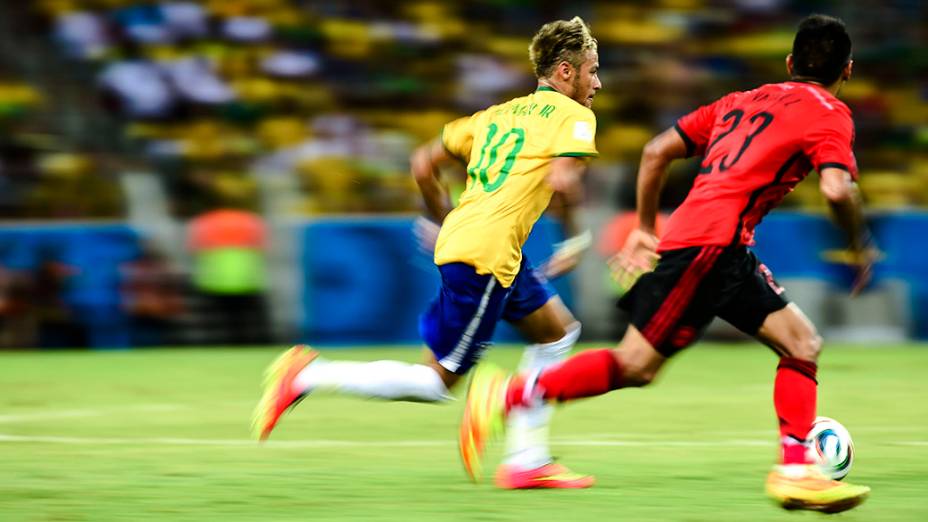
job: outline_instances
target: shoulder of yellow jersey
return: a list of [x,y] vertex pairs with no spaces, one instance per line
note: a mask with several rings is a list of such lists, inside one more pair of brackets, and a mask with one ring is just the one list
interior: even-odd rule
[[556,109],[551,116],[557,115],[554,123],[557,127],[555,138],[552,144],[552,156],[597,156],[598,152],[595,145],[596,127],[596,117],[592,110],[565,96],[559,95],[556,98]]
[[470,158],[476,133],[490,124],[498,124],[507,120],[512,124],[514,119],[519,120],[529,134],[542,137],[544,156],[598,156],[595,144],[596,120],[594,113],[588,108],[557,92],[541,90],[526,96],[519,97],[453,121],[443,127],[441,135],[442,145],[453,155],[467,163]]
[[442,144],[449,153],[465,163],[469,161],[472,146],[475,127],[480,116],[487,111],[479,111],[469,116],[465,116],[452,121],[444,125],[441,131],[439,138]]

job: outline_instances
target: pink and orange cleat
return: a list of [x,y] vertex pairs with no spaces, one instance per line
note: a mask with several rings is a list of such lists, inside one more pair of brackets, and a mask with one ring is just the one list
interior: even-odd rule
[[503,431],[506,413],[504,394],[508,380],[502,370],[490,364],[484,364],[477,367],[470,382],[459,437],[459,449],[466,472],[475,483],[482,478],[482,459],[487,442]]
[[500,466],[497,470],[495,481],[496,486],[503,489],[577,489],[588,488],[596,484],[593,476],[575,473],[561,464],[551,463],[540,467],[527,470],[521,470],[505,464]]
[[265,371],[264,393],[254,412],[252,426],[255,437],[259,440],[266,440],[283,414],[298,403],[306,394],[297,389],[294,382],[298,374],[319,356],[319,352],[304,345],[298,345],[291,348],[278,357]]
[[[507,411],[505,396],[509,380],[502,370],[492,365],[484,364],[477,367],[470,382],[459,437],[459,445],[461,456],[466,472],[475,483],[482,477],[482,459],[487,443],[504,430]],[[562,465],[552,463],[534,469],[520,470],[504,464],[498,468],[495,479],[496,486],[505,489],[516,489],[561,488],[566,489],[587,488],[595,484],[595,479],[591,476],[574,473]]]

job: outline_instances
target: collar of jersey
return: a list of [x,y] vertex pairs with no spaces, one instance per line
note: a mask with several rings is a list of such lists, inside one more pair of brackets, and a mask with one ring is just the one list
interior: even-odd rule
[[799,83],[810,86],[819,90],[830,97],[838,99],[824,86],[820,83],[814,81],[801,79],[791,79],[787,81],[790,83]]
[[572,102],[582,106],[584,106],[580,103],[557,90],[549,86],[545,85],[539,85],[536,89],[535,93],[540,92],[552,92],[558,94],[567,98]]

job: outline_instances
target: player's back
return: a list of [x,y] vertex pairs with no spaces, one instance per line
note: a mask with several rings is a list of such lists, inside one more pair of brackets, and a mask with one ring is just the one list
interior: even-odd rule
[[534,93],[511,100],[450,123],[443,129],[442,140],[447,150],[467,163],[466,187],[457,206],[445,219],[437,242],[435,260],[440,265],[452,262],[461,262],[473,265],[479,273],[491,273],[507,287],[518,272],[521,259],[521,248],[532,228],[550,201],[552,190],[546,181],[553,159],[559,156],[595,156],[595,118],[589,109],[550,88],[542,87]]
[[659,250],[705,245],[753,244],[754,229],[766,213],[777,205],[813,169],[836,165],[856,175],[856,163],[852,154],[853,126],[848,107],[821,86],[797,81],[765,85],[750,91],[732,93],[681,118],[676,126],[690,153],[703,156],[699,173],[687,198],[668,221]]

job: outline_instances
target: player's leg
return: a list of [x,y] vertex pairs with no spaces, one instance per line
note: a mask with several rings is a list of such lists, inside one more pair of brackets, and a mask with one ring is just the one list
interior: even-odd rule
[[[524,373],[541,370],[564,360],[580,335],[580,326],[558,297],[554,296],[539,308],[523,318],[512,323],[530,344],[525,347],[517,372]],[[509,467],[524,470],[539,468],[553,461],[548,446],[548,428],[552,414],[552,408],[546,404],[516,412],[507,419],[507,434],[504,464]]]
[[510,384],[509,408],[538,399],[560,402],[603,394],[619,388],[644,386],[652,382],[667,359],[696,340],[701,331],[714,315],[714,304],[718,298],[718,276],[713,269],[724,249],[717,247],[683,249],[665,253],[653,272],[643,275],[623,298],[620,305],[630,313],[631,323],[617,348],[589,350],[578,354],[559,365],[535,376],[530,375],[515,377]]
[[[580,325],[547,282],[543,275],[533,268],[525,255],[503,312],[503,319],[514,326],[528,343],[517,370],[521,373],[537,371],[564,360],[579,337]],[[540,469],[553,461],[548,446],[548,431],[552,410],[550,406],[541,404],[534,407],[515,411],[507,420],[506,456],[497,473],[497,483],[501,485],[514,483],[502,479],[517,472]]]
[[[525,349],[518,369],[520,373],[536,372],[563,361],[579,338],[580,325],[561,300],[524,258],[502,317],[517,328],[529,344]],[[509,489],[538,488],[581,488],[593,485],[594,477],[569,472],[567,468],[553,462],[549,447],[549,428],[553,407],[547,404],[537,404],[513,411],[506,421],[506,455],[496,474],[496,485]]]
[[460,450],[465,469],[474,481],[479,478],[483,451],[488,440],[492,438],[501,423],[521,410],[539,407],[554,401],[561,402],[600,395],[623,387],[642,386],[651,382],[666,360],[638,331],[634,326],[630,326],[618,349],[603,348],[581,352],[556,365],[539,371],[508,376],[496,367],[484,364],[478,367],[468,389],[464,416],[460,430]]
[[754,337],[769,347],[780,357],[774,387],[774,403],[779,422],[782,447],[781,457],[784,464],[807,464],[805,439],[815,417],[817,390],[816,374],[818,356],[823,343],[814,326],[796,305],[788,302],[781,287],[777,284],[768,268],[759,262],[753,253],[745,251],[741,268],[742,280],[739,290],[719,311],[719,316],[740,330]]
[[768,315],[755,337],[780,355],[774,386],[774,404],[779,423],[782,448],[781,459],[783,464],[804,464],[810,462],[807,453],[806,437],[816,416],[817,396],[817,363],[822,344],[822,339],[811,322],[793,302],[784,308]]
[[420,320],[420,330],[432,353],[424,365],[390,360],[367,362],[326,360],[318,356],[318,352],[304,346],[297,346],[287,351],[269,368],[264,397],[255,412],[255,429],[260,438],[265,438],[285,411],[311,392],[330,392],[360,397],[393,401],[442,402],[451,398],[449,390],[472,366],[489,343],[509,291],[489,275],[479,275],[468,265],[454,263],[440,267],[442,286],[438,296]]
[[865,500],[870,488],[832,480],[821,473],[808,457],[806,437],[816,416],[817,362],[823,342],[812,324],[794,303],[786,307],[769,315],[757,333],[757,338],[769,346],[780,355],[774,387],[774,404],[779,421],[782,450],[781,462],[768,476],[766,489],[769,495],[786,509],[806,509],[834,513],[853,508]]
[[413,364],[399,361],[385,360],[368,362],[350,361],[332,361],[323,359],[316,350],[299,344],[286,351],[269,366],[265,374],[265,388],[262,398],[254,412],[253,426],[256,436],[261,439],[267,438],[283,414],[311,392],[331,392],[360,397],[394,401],[441,402],[451,398],[441,374],[428,364]]
[[561,402],[604,394],[615,389],[648,385],[652,381],[668,358],[694,341],[713,316],[719,286],[712,280],[713,268],[723,248],[708,247],[687,249],[665,253],[654,271],[643,276],[623,299],[622,306],[631,312],[632,323],[618,347],[589,350],[576,354],[562,363],[538,372],[516,375],[508,379],[499,371],[488,367],[478,368],[469,390],[461,435],[462,456],[469,472],[477,468],[484,443],[496,416],[505,416],[518,409],[554,401]]
[[324,390],[370,398],[427,402],[438,402],[450,398],[448,391],[470,368],[488,345],[510,290],[502,287],[491,275],[479,275],[468,265],[459,262],[439,267],[442,277],[442,285],[437,296],[420,319],[420,331],[431,352],[424,364],[412,364],[395,361],[358,362],[348,361],[320,361],[305,368],[296,379],[296,384],[305,391]]
[[540,372],[517,375],[511,378],[507,391],[506,408],[520,408],[543,402],[563,402],[601,395],[620,388],[644,386],[652,382],[668,358],[655,349],[636,327],[630,325],[618,347],[587,350],[574,355],[560,364]]
[[807,509],[834,512],[852,508],[864,500],[869,489],[830,480],[819,472],[808,456],[806,438],[816,415],[817,391],[817,362],[822,346],[822,340],[813,324],[794,303],[788,303],[780,286],[775,282],[771,272],[748,251],[744,257],[747,276],[738,293],[719,311],[721,317],[771,348],[779,357],[774,386],[774,405],[779,422],[781,449],[780,464],[768,475],[767,493],[785,507],[792,509]]

